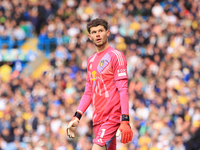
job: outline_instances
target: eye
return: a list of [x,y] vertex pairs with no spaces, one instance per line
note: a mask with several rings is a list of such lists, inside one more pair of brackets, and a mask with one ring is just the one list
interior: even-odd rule
[[99,32],[103,32],[103,30],[99,30]]
[[95,34],[96,32],[97,31],[92,31],[92,34]]

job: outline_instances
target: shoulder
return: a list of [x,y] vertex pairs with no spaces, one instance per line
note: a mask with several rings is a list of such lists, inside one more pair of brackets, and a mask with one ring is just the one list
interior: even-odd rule
[[114,62],[118,62],[120,66],[121,65],[124,65],[124,63],[126,60],[126,59],[123,53],[113,48],[112,51],[111,49],[109,53],[113,61]]
[[88,59],[88,63],[93,62],[96,56],[96,52],[95,54],[89,57]]
[[109,54],[114,57],[124,57],[124,54],[118,50],[117,50],[113,48],[111,49],[110,50]]
[[92,69],[92,64],[95,59],[96,55],[96,52],[95,54],[89,57],[87,63],[87,67],[88,69]]

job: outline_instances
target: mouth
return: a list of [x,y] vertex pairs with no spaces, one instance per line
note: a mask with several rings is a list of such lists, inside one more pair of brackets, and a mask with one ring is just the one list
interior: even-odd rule
[[101,39],[99,38],[100,39],[96,39],[96,42],[101,42]]

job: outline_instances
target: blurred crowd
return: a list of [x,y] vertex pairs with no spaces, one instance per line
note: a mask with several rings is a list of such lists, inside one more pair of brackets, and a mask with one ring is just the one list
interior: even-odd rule
[[[111,34],[109,38],[110,45],[124,53],[127,59],[127,69],[129,84],[129,100],[131,124],[134,135],[132,142],[125,145],[120,143],[120,138],[117,138],[117,150],[200,150],[200,144],[200,34],[200,0],[62,0],[0,0],[0,38],[4,35],[14,36],[15,38],[26,39],[25,32],[30,29],[25,27],[33,26],[32,31],[38,38],[40,43],[43,43],[45,39],[50,39],[50,63],[51,69],[43,74],[39,79],[32,78],[21,73],[18,77],[11,76],[8,82],[0,81],[0,150],[90,150],[92,146],[93,131],[92,130],[92,106],[90,106],[82,118],[75,139],[69,139],[66,135],[66,126],[73,116],[85,88],[87,61],[88,57],[95,53],[95,49],[92,43],[88,40],[86,28],[87,22],[98,17],[106,19],[108,21]],[[44,49],[44,45],[40,48]]]

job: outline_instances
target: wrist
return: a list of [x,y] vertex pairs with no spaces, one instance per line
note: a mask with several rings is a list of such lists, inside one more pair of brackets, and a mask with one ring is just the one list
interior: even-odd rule
[[80,112],[76,111],[74,115],[74,117],[76,117],[80,120],[82,116],[82,114]]
[[122,121],[129,121],[129,115],[123,114],[122,115]]

